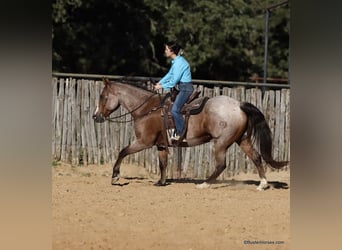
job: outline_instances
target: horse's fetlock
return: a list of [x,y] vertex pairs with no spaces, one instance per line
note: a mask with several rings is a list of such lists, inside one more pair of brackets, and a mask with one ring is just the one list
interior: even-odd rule
[[119,176],[116,176],[112,178],[111,184],[115,184],[120,178]]

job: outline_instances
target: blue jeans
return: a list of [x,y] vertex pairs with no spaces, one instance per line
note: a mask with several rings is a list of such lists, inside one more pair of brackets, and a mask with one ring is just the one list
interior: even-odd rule
[[184,120],[181,111],[182,108],[192,93],[194,88],[192,83],[181,83],[177,86],[179,86],[179,92],[174,102],[171,112],[175,121],[176,131],[178,135],[182,135],[182,134],[184,130]]

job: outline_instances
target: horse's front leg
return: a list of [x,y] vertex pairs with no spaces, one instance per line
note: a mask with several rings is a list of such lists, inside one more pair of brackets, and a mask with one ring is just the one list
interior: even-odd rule
[[121,163],[124,157],[128,155],[126,152],[127,146],[126,148],[120,151],[119,156],[113,167],[112,179],[111,184],[112,182],[112,185],[116,183],[120,178],[120,169]]
[[168,154],[166,150],[158,148],[159,154],[159,165],[161,177],[159,181],[156,184],[156,185],[161,186],[165,186],[166,184],[166,173],[168,158]]
[[148,148],[149,146],[146,145],[137,141],[126,147],[122,150],[120,152],[117,160],[114,165],[113,170],[112,179],[111,183],[114,184],[119,180],[120,176],[120,168],[122,160],[128,155],[139,152],[140,151]]

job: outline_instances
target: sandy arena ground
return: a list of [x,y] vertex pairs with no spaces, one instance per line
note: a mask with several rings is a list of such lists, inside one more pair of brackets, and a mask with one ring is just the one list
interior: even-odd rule
[[77,249],[83,250],[92,249],[127,249],[131,250],[140,249],[157,250],[172,249],[197,250],[201,249],[216,250],[227,249],[231,250],[242,249],[290,249],[290,171],[275,172],[267,171],[267,176],[271,187],[265,191],[256,191],[259,181],[258,174],[241,174],[225,181],[219,181],[207,189],[197,189],[198,180],[183,179],[179,180],[169,180],[170,184],[163,187],[153,186],[159,177],[147,173],[143,167],[122,164],[121,169],[121,178],[118,185],[110,185],[112,165],[77,167],[65,164],[52,167],[52,209],[53,213],[52,226],[52,249],[58,250]]

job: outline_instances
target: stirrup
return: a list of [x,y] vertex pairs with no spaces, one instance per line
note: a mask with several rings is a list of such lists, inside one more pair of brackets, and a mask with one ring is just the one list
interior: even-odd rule
[[186,138],[182,138],[184,139],[180,141],[181,137],[182,136],[176,135],[174,136],[173,137],[172,135],[171,140],[175,141],[179,142],[177,141],[183,142],[187,142]]
[[180,138],[180,136],[175,134],[172,136],[171,135],[171,140],[177,140],[177,142]]
[[168,134],[171,140],[173,137],[175,137],[176,134],[176,130],[174,129],[168,129]]

